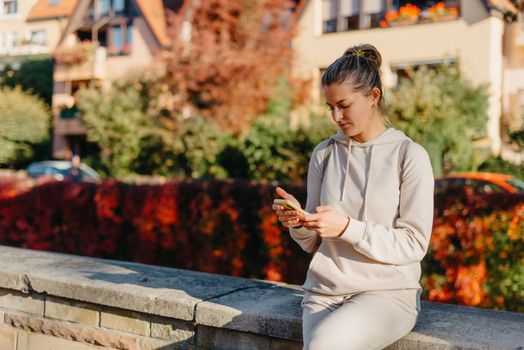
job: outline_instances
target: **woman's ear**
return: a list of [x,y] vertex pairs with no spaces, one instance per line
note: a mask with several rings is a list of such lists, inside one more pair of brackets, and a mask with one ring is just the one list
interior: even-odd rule
[[380,99],[381,95],[381,94],[380,90],[376,87],[374,87],[371,91],[370,96],[374,105],[377,105]]

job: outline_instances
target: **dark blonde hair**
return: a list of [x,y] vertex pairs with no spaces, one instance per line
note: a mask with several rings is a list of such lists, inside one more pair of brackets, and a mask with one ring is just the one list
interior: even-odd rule
[[378,106],[381,111],[385,111],[385,104],[383,94],[383,89],[380,69],[382,61],[381,55],[377,49],[371,44],[359,44],[346,50],[343,55],[328,66],[321,79],[321,86],[327,86],[333,84],[340,84],[345,82],[349,82],[355,91],[360,92],[368,96],[373,88],[378,88],[380,92],[380,97],[378,102]]

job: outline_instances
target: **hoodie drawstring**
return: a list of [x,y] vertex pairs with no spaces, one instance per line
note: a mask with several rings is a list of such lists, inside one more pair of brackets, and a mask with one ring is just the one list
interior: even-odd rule
[[373,161],[373,155],[374,145],[371,145],[370,152],[369,170],[368,171],[366,183],[365,188],[363,203],[364,208],[363,219],[365,221],[367,221],[367,196],[371,178]]
[[342,190],[341,199],[339,200],[343,201],[345,198],[345,193],[347,182],[349,175],[349,160],[351,152],[352,143],[352,139],[349,139],[348,147],[348,151],[346,164],[345,171],[344,182]]
[[[369,167],[366,178],[365,191],[364,189],[363,208],[364,209],[363,216],[363,220],[366,221],[367,219],[367,197],[370,184],[371,174],[372,176],[373,155],[374,145],[371,145],[370,150],[370,154]],[[349,158],[351,153],[352,143],[352,139],[349,139],[348,147],[348,151],[346,165],[345,169],[344,182],[341,195],[341,201],[345,200],[345,195],[347,183],[349,176]]]

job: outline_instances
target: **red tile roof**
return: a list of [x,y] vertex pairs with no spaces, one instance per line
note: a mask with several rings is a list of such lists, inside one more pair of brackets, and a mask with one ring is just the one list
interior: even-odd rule
[[31,21],[60,17],[69,17],[72,13],[78,1],[79,0],[62,0],[56,5],[50,5],[49,0],[38,0],[32,8],[27,16],[26,20]]
[[488,0],[489,4],[498,10],[504,10],[504,12],[509,12],[515,14],[519,13],[517,9],[511,1],[507,0]]
[[155,36],[162,45],[167,45],[169,42],[169,38],[167,34],[166,17],[162,0],[135,0],[137,5],[148,24],[153,32]]

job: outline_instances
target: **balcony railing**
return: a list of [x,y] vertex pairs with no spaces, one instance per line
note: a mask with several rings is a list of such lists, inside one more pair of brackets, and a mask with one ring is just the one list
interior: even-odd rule
[[54,77],[55,81],[71,81],[80,80],[105,79],[106,75],[106,47],[98,47],[88,43],[84,44],[80,44],[74,47],[65,49],[57,50],[54,55],[55,65]]
[[458,4],[453,6],[447,5],[441,2],[434,5],[423,8],[418,7],[409,3],[396,9],[385,12],[356,14],[349,16],[340,16],[324,20],[323,25],[323,33],[329,33],[365,29],[393,27],[425,23],[440,22],[454,20],[460,17],[460,7]]

